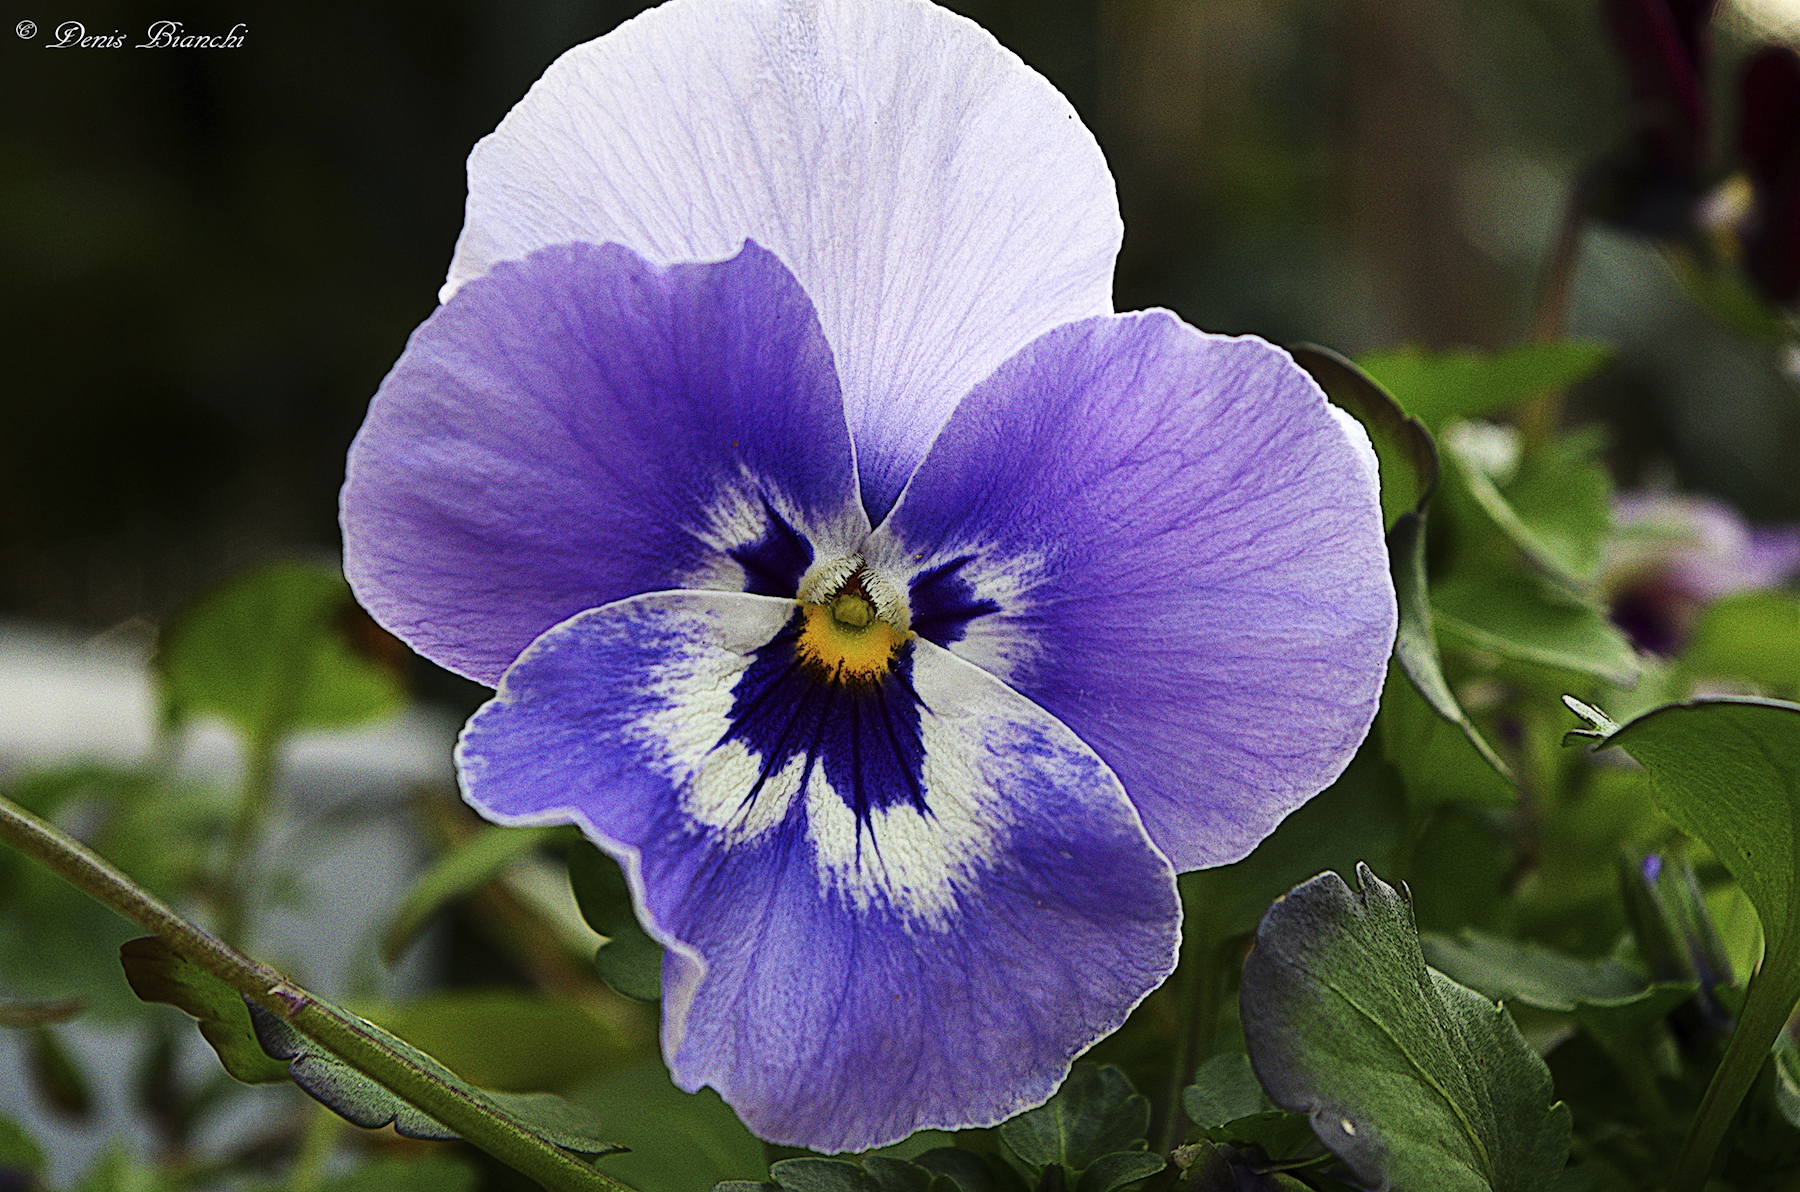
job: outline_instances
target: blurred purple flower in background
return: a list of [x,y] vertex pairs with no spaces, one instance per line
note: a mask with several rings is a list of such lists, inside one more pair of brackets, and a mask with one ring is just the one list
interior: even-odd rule
[[352,452],[343,500],[347,574],[375,618],[436,662],[501,689],[466,728],[458,760],[469,801],[503,824],[575,823],[625,866],[643,925],[665,946],[663,1050],[679,1085],[714,1085],[763,1137],[826,1150],[869,1148],[921,1129],[994,1123],[1047,1098],[1080,1054],[1171,971],[1180,934],[1174,872],[1237,860],[1342,770],[1373,718],[1396,621],[1369,443],[1284,353],[1257,339],[1203,335],[1164,312],[1112,315],[1108,297],[1120,229],[1111,179],[1093,138],[1051,86],[969,21],[917,0],[764,3],[677,0],[563,56],[471,158],[467,218],[443,297],[380,389]]
[[1752,528],[1729,505],[1709,497],[1639,492],[1619,494],[1614,503],[1615,534],[1609,540],[1602,568],[1613,619],[1641,650],[1673,656],[1685,641],[1699,611],[1708,603],[1729,595],[1779,586],[1800,571],[1800,526]]

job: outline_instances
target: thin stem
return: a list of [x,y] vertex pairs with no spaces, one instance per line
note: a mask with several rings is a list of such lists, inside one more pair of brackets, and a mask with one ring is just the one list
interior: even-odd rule
[[[1791,942],[1786,955],[1765,957],[1764,965],[1750,982],[1742,1013],[1724,1056],[1707,1087],[1683,1145],[1670,1186],[1671,1192],[1702,1192],[1716,1152],[1740,1104],[1752,1086],[1775,1041],[1800,1000],[1800,956]],[[1787,940],[1800,941],[1791,924]]]
[[233,947],[243,947],[249,894],[246,876],[252,854],[260,838],[272,797],[276,748],[272,734],[258,733],[250,740],[243,785],[219,876],[218,931],[220,938]]
[[[1579,180],[1571,188],[1545,268],[1543,281],[1534,306],[1531,335],[1535,342],[1552,342],[1565,335],[1585,218],[1583,211],[1587,196],[1587,185]],[[1556,390],[1535,396],[1521,411],[1518,428],[1528,444],[1543,442],[1553,434],[1560,418],[1562,394]]]
[[483,1150],[556,1192],[632,1192],[629,1186],[534,1135],[511,1119],[429,1072],[375,1035],[362,1020],[290,983],[280,973],[245,956],[181,916],[84,845],[0,795],[0,838],[163,940],[173,951],[224,980],[251,1001],[288,1021],[316,1043]]

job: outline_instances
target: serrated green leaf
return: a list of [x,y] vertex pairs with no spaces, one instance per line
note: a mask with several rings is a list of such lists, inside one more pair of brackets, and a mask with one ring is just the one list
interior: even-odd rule
[[1258,1146],[1271,1159],[1284,1160],[1314,1139],[1306,1116],[1281,1112],[1262,1089],[1244,1052],[1228,1052],[1212,1057],[1197,1070],[1193,1084],[1183,1091],[1182,1104],[1187,1118],[1209,1141],[1237,1146]]
[[761,1181],[768,1169],[761,1142],[746,1129],[714,1090],[707,1088],[691,1094],[674,1087],[659,1057],[611,1073],[581,1090],[569,1093],[571,1099],[596,1114],[606,1125],[609,1136],[630,1150],[606,1159],[604,1169],[640,1192],[706,1192],[721,1181]]
[[447,850],[415,881],[382,938],[381,953],[384,962],[393,965],[434,914],[446,904],[479,889],[523,855],[541,846],[580,841],[579,830],[566,826],[516,827],[484,825]]
[[359,650],[346,628],[362,616],[342,576],[333,568],[283,561],[244,574],[196,601],[164,630],[156,662],[170,706],[180,715],[209,714],[221,716],[252,741],[272,742],[298,727],[346,727],[379,716],[398,707],[402,696],[394,674]]
[[1100,1156],[1084,1172],[1077,1187],[1077,1192],[1109,1192],[1154,1175],[1163,1170],[1166,1164],[1161,1156],[1143,1151],[1123,1151]]
[[1611,349],[1599,343],[1577,341],[1526,344],[1488,356],[1469,351],[1430,352],[1417,348],[1365,354],[1356,359],[1363,370],[1397,399],[1399,405],[1434,432],[1453,421],[1499,414],[1541,394],[1560,392],[1598,373],[1612,359]]
[[253,1029],[249,1013],[239,993],[220,978],[179,955],[158,937],[143,937],[126,942],[120,949],[120,962],[133,991],[146,1002],[172,1005],[197,1020],[199,1031],[213,1049],[225,1070],[238,1081],[249,1084],[283,1081],[288,1077],[287,1067],[266,1055]]
[[[457,1139],[456,1133],[306,1037],[289,1023],[253,1003],[246,1003],[259,1042],[269,1057],[286,1062],[289,1076],[310,1096],[355,1125],[374,1130],[391,1123],[397,1133],[407,1137],[431,1140]],[[430,1056],[366,1020],[362,1025],[366,1032],[436,1079],[459,1090],[526,1131],[558,1147],[586,1155],[605,1155],[623,1148],[602,1136],[602,1125],[591,1112],[549,1093],[505,1093],[475,1088]]]
[[1005,1122],[998,1131],[1006,1154],[1032,1183],[1046,1166],[1062,1166],[1071,1189],[1077,1185],[1082,1172],[1104,1154],[1143,1149],[1151,1117],[1148,1099],[1136,1093],[1128,1078],[1117,1067],[1076,1064],[1059,1090],[1047,1103]]
[[1378,460],[1384,528],[1390,530],[1405,513],[1421,513],[1437,484],[1439,464],[1436,446],[1424,425],[1409,416],[1385,390],[1352,362],[1328,349],[1307,343],[1289,349],[1296,362],[1308,372],[1333,403],[1353,415],[1368,432]]
[[1315,1134],[1367,1186],[1431,1189],[1435,1192],[1538,1192],[1562,1169],[1570,1144],[1570,1112],[1553,1098],[1549,1073],[1501,1007],[1425,967],[1406,902],[1365,867],[1358,867],[1359,893],[1353,893],[1337,874],[1321,874],[1269,908],[1244,971],[1240,1008],[1251,1061],[1272,1101],[1288,1111],[1309,1114]]
[[1721,599],[1708,606],[1697,621],[1681,658],[1683,667],[1694,675],[1751,682],[1772,694],[1791,695],[1800,685],[1800,601],[1785,592],[1768,591],[1743,593]]

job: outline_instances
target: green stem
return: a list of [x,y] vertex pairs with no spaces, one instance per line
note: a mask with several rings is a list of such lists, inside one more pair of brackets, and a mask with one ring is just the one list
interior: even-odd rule
[[[1551,249],[1533,311],[1532,337],[1535,342],[1552,342],[1564,337],[1573,291],[1573,284],[1585,221],[1583,211],[1587,188],[1578,182],[1571,190]],[[1527,443],[1541,443],[1553,435],[1561,415],[1562,394],[1557,390],[1536,396],[1523,407],[1518,420],[1519,428]]]
[[[1751,1087],[1776,1040],[1800,1001],[1800,949],[1789,947],[1784,955],[1769,955],[1749,985],[1743,1009],[1724,1056],[1706,1090],[1683,1145],[1669,1192],[1702,1192],[1715,1155],[1742,1100]],[[1788,940],[1800,939],[1800,935],[1790,928]]]
[[218,880],[218,936],[231,947],[243,947],[249,894],[246,876],[252,854],[260,838],[272,797],[275,766],[275,740],[271,734],[258,734],[250,741],[243,785]]
[[288,982],[280,973],[245,956],[181,916],[90,849],[47,822],[0,795],[0,838],[163,940],[175,952],[223,980],[251,1001],[292,1023],[295,1028],[408,1103],[413,1104],[474,1145],[556,1192],[634,1192],[629,1186],[543,1140],[454,1085],[443,1082],[372,1033],[360,1019]]

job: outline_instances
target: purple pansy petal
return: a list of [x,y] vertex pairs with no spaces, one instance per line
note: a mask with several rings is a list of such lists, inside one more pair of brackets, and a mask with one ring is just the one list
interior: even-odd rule
[[541,246],[575,240],[622,243],[658,262],[717,259],[751,237],[789,265],[811,297],[838,364],[867,506],[877,518],[886,510],[958,399],[1028,340],[1062,321],[1110,311],[1111,275],[1122,232],[1112,180],[1096,143],[1061,94],[972,22],[921,0],[876,4],[828,0],[674,0],[561,57],[470,159],[468,212],[445,292]]
[[570,244],[540,250],[469,285],[421,326],[377,395],[352,449],[342,502],[347,574],[362,603],[380,622],[433,660],[490,685],[537,635],[577,612],[644,591],[682,587],[745,590],[791,597],[815,549],[852,550],[869,526],[856,497],[851,451],[830,354],[803,291],[776,257],[750,243],[729,262],[655,267],[624,247]]
[[753,1130],[772,1141],[830,1151],[885,1145],[921,1128],[993,1124],[1048,1097],[1079,1052],[1113,1028],[1173,969],[1181,918],[1172,872],[1107,766],[1060,722],[976,668],[914,637],[879,688],[850,689],[796,674],[790,658],[794,602],[741,594],[664,591],[588,611],[544,635],[509,669],[498,694],[467,727],[458,756],[466,797],[488,818],[510,824],[576,823],[625,864],[646,927],[665,944],[664,1051],[680,1086],[715,1086]]
[[1180,870],[1236,860],[1343,769],[1374,716],[1396,618],[1375,481],[1361,446],[1344,431],[1316,386],[1284,353],[1259,340],[1203,335],[1163,312],[1094,318],[1050,332],[1015,357],[960,405],[891,515],[864,550],[873,567],[910,590],[914,629],[1001,678],[1067,724],[1115,770],[1157,843]]

